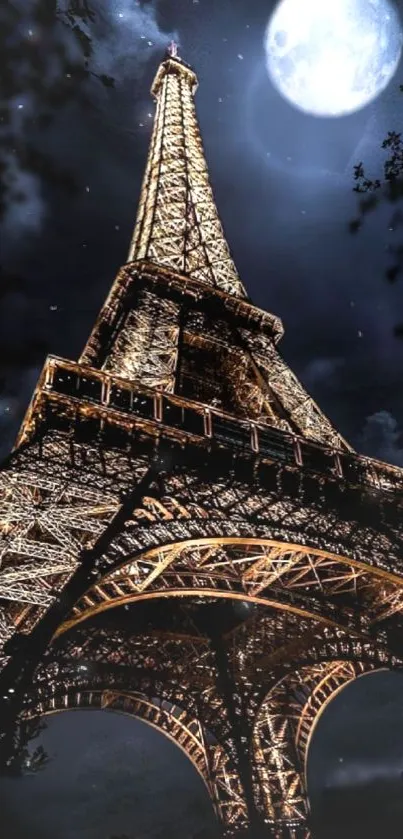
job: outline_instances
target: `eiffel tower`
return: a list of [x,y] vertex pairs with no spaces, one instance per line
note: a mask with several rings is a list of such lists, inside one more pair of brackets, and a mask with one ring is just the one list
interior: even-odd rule
[[47,713],[75,708],[100,708],[124,712],[155,726],[184,750],[204,781],[223,837],[264,836],[279,839],[308,839],[312,832],[306,777],[309,748],[317,720],[330,699],[349,681],[375,669],[399,667],[402,662],[403,556],[402,500],[403,470],[356,454],[330,423],[283,360],[277,346],[284,330],[279,318],[254,306],[241,282],[228,247],[213,198],[194,106],[197,77],[171,45],[152,83],[156,114],[129,258],[120,270],[78,362],[51,356],[46,361],[13,451],[0,472],[1,602],[0,744],[3,766],[9,766],[38,719]]

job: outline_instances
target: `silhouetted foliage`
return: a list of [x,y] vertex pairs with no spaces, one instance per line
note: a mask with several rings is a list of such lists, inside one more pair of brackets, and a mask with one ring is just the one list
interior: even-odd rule
[[[349,231],[355,235],[362,227],[366,215],[374,210],[382,202],[387,202],[394,205],[403,198],[403,142],[401,133],[391,131],[382,143],[382,148],[387,154],[383,167],[383,178],[370,179],[367,175],[362,161],[354,167],[354,191],[364,197],[360,198],[357,217],[349,222]],[[396,282],[403,270],[403,243],[395,245],[390,245],[388,249],[393,263],[385,268],[385,279],[392,284]],[[389,223],[389,232],[396,232],[397,228],[403,224],[403,211],[394,208]],[[403,326],[398,324],[393,331],[396,337],[403,338]],[[403,92],[403,85],[400,85],[400,91]]]
[[72,174],[57,166],[52,158],[41,146],[44,131],[50,127],[58,110],[74,101],[84,106],[89,106],[88,83],[91,77],[95,77],[106,87],[113,87],[114,79],[104,74],[98,74],[92,70],[93,44],[91,29],[97,18],[96,5],[87,0],[22,0],[9,1],[0,5],[0,51],[2,72],[0,102],[0,219],[4,214],[10,201],[23,201],[25,197],[20,175],[25,172],[39,174],[42,179],[70,190],[77,186]]

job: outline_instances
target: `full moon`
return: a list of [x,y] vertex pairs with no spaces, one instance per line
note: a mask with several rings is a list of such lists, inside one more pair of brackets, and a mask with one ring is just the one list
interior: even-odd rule
[[402,31],[397,9],[387,0],[281,0],[270,18],[265,35],[265,46],[269,76],[281,95],[301,111],[320,117],[335,117],[349,114],[362,108],[375,99],[386,87],[396,72],[402,49]]

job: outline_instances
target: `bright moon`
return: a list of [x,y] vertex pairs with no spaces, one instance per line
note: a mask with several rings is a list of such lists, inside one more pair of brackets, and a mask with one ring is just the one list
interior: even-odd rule
[[402,31],[397,11],[388,0],[281,0],[269,21],[265,35],[265,45],[268,71],[272,81],[282,96],[299,109],[316,116],[333,117],[349,114],[367,105],[385,89],[397,69],[402,49]]

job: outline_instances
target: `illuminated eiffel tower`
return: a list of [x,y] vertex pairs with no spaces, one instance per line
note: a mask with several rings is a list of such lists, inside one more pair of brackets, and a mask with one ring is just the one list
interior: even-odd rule
[[48,357],[13,451],[0,472],[1,740],[3,765],[15,758],[39,715],[77,707],[122,710],[151,723],[181,746],[205,781],[223,835],[307,839],[311,832],[305,769],[311,736],[322,709],[343,684],[370,670],[398,665],[403,591],[402,470],[355,454],[306,392],[276,349],[283,332],[281,320],[251,304],[232,260],[213,199],[194,106],[197,78],[172,45],[156,74],[151,92],[158,103],[129,260],[120,270],[78,362]]

